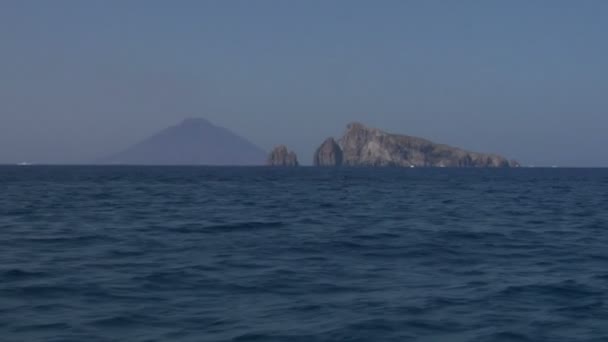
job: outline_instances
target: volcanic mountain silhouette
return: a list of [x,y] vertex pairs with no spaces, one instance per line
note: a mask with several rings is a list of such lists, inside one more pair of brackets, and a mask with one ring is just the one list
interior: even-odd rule
[[102,163],[134,165],[263,165],[266,157],[266,152],[252,143],[225,128],[217,126],[202,118],[188,118],[177,125],[164,129],[123,151],[103,160]]

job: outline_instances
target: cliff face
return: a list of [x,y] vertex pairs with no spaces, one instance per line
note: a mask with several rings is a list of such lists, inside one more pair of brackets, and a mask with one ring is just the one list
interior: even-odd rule
[[272,166],[283,166],[292,167],[299,166],[298,160],[296,154],[292,151],[288,151],[287,146],[281,145],[274,148],[271,152],[267,160],[267,165]]
[[343,155],[342,150],[336,141],[332,138],[327,138],[323,143],[316,151],[314,157],[313,164],[316,166],[337,166],[342,164],[343,159]]
[[[374,128],[370,128],[358,123],[352,123],[347,126],[346,134],[336,143],[332,144],[333,139],[326,140],[317,151],[314,157],[315,165],[324,166],[374,166],[415,167],[516,167],[520,165],[516,162],[508,160],[502,156],[472,152],[441,144],[437,144],[425,139],[403,135],[391,134]],[[332,159],[329,155],[337,155],[341,154],[341,161],[337,158]]]

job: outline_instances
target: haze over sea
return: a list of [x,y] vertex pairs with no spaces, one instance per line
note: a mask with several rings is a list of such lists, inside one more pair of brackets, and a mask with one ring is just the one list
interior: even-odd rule
[[608,169],[351,169],[236,167],[124,167],[0,166],[0,340],[5,341],[548,341],[606,341],[608,334],[608,229]]

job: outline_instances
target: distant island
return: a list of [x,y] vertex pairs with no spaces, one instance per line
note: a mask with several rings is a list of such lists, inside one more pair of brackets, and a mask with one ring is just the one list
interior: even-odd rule
[[[284,145],[278,145],[269,153],[242,137],[225,128],[217,126],[202,118],[189,118],[176,125],[160,131],[132,146],[101,161],[102,164],[153,165],[213,165],[295,167],[300,165],[297,155]],[[346,133],[339,139],[327,138],[316,150],[313,157],[313,165],[323,167],[510,167],[518,167],[520,163],[495,154],[479,153],[432,142],[422,138],[390,133],[355,122],[347,125]]]
[[123,151],[102,160],[102,164],[155,165],[244,165],[263,165],[266,159],[266,152],[254,144],[225,128],[217,126],[202,118],[189,118],[176,125],[160,131]]
[[294,167],[299,166],[297,155],[293,151],[289,151],[285,145],[279,145],[273,149],[268,157],[267,161],[267,165],[271,166]]
[[438,144],[425,139],[405,135],[393,134],[355,122],[348,125],[345,134],[337,141],[332,138],[327,138],[315,152],[313,161],[315,166],[356,166],[379,167],[519,167],[519,163],[498,155],[472,152],[442,144]]

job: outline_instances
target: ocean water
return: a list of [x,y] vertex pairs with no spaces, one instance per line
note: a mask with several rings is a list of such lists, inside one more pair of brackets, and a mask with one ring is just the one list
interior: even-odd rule
[[608,341],[608,169],[299,169],[180,167],[13,167],[0,167],[0,341],[478,341]]

